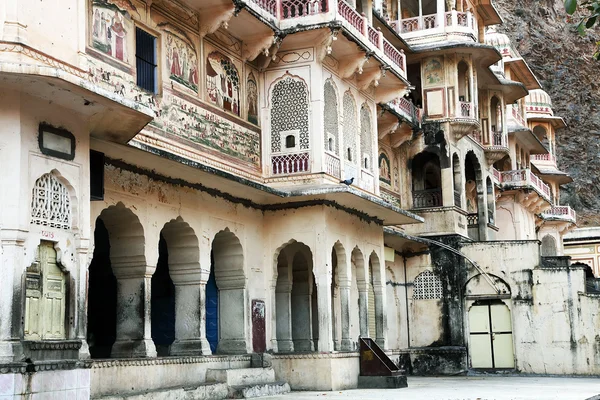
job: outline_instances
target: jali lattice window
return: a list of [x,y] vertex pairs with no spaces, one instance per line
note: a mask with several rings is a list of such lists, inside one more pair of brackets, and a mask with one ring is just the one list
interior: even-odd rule
[[356,104],[352,95],[348,92],[345,92],[343,99],[343,124],[344,132],[343,130],[344,145],[346,149],[346,160],[351,161],[356,161],[356,138],[358,129],[357,128]]
[[413,300],[428,299],[438,299],[442,298],[443,291],[442,290],[442,284],[440,278],[436,274],[429,270],[425,270],[416,277],[413,284]]
[[338,104],[336,90],[334,85],[330,79],[325,82],[324,89],[324,118],[325,130],[330,136],[325,135],[325,149],[339,155],[339,140],[338,109]]
[[39,225],[62,229],[70,229],[71,225],[71,209],[70,198],[67,187],[63,184],[52,174],[45,174],[36,180],[32,195],[32,210],[31,223]]
[[372,155],[372,148],[371,125],[371,120],[369,107],[365,103],[361,108],[360,114],[361,126],[361,132],[360,136],[361,140],[361,150],[363,161],[363,168],[367,169],[372,170],[372,165],[371,161]]
[[271,151],[274,153],[282,151],[282,145],[280,135],[282,131],[295,130],[299,130],[298,140],[297,144],[300,150],[305,150],[309,149],[309,112],[308,108],[309,96],[307,85],[302,81],[288,76],[276,83],[271,96]]

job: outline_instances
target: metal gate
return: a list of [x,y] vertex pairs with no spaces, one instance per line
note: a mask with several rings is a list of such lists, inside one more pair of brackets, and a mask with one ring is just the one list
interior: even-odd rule
[[511,313],[510,310],[506,304],[500,300],[480,300],[475,302],[469,311],[470,352],[471,364],[471,368],[490,369],[510,369],[514,368],[514,354],[513,347]]

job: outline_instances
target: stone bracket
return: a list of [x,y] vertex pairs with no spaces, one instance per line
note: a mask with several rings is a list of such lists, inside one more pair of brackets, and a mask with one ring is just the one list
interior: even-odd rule
[[234,3],[223,6],[218,6],[207,9],[200,13],[200,37],[213,33],[222,26],[227,30],[229,21],[233,18],[236,12],[236,8]]
[[352,77],[355,73],[362,74],[364,65],[370,57],[370,53],[363,53],[362,51],[343,58],[339,61],[339,65],[338,72],[342,78],[347,79]]

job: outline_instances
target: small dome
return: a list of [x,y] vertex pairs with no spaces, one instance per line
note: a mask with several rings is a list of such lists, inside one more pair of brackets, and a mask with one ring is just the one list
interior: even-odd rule
[[490,26],[487,31],[485,35],[485,40],[486,44],[493,46],[501,53],[503,57],[512,57],[514,52],[511,42],[508,36],[497,31],[495,26]]
[[528,95],[525,98],[526,113],[541,114],[548,114],[553,115],[552,104],[550,96],[544,91],[540,89],[536,89],[530,91]]

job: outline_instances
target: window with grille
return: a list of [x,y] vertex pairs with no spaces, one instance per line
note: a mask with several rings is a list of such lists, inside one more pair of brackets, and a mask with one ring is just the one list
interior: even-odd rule
[[156,94],[157,74],[157,62],[156,37],[139,28],[136,28],[136,60],[137,86]]
[[413,300],[428,299],[441,299],[443,294],[441,281],[439,277],[431,271],[427,270],[417,276],[413,283]]
[[71,209],[70,198],[67,187],[51,174],[45,174],[36,180],[32,195],[32,208],[31,223],[33,224],[62,229],[70,229],[71,225]]

